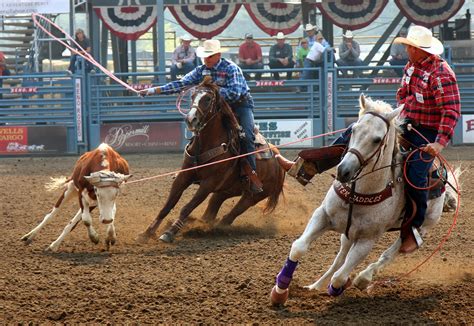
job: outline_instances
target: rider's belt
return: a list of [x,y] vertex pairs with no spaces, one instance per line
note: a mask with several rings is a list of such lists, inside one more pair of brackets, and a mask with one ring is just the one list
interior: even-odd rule
[[230,104],[232,108],[238,107],[248,101],[251,97],[250,93],[248,93],[241,95],[238,99]]

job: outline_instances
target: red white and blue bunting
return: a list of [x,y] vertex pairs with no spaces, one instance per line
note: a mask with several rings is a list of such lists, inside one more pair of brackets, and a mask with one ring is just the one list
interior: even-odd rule
[[288,4],[282,3],[260,3],[256,4],[246,4],[244,5],[250,16],[256,25],[262,30],[271,36],[275,35],[279,32],[283,32],[285,34],[290,34],[297,30],[300,25],[302,20],[301,5]]
[[169,6],[168,8],[180,25],[182,27],[190,34],[199,39],[209,39],[223,32],[226,27],[231,23],[241,6],[240,4],[223,4],[221,5],[200,5],[178,6]]
[[97,15],[112,33],[118,37],[127,40],[136,40],[145,33],[156,23],[157,11],[157,6],[128,6],[126,7],[120,6],[114,7],[93,7]]
[[354,30],[360,29],[367,26],[377,18],[383,10],[387,4],[388,0],[360,0],[356,1],[346,0],[334,0],[330,1],[325,1],[316,4],[320,11],[332,22],[343,29]]
[[407,18],[410,22],[430,28],[436,26],[446,21],[457,13],[464,3],[464,0],[395,0],[396,5],[398,6],[400,10]]

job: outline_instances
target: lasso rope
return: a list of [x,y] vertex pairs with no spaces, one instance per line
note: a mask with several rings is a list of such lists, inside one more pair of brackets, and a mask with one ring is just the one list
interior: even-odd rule
[[[57,41],[63,45],[73,53],[80,56],[92,64],[97,67],[109,77],[129,90],[138,94],[139,94],[139,91],[135,89],[117,77],[111,72],[104,67],[93,58],[91,54],[87,52],[77,43],[73,37],[72,37],[66,32],[58,25],[46,17],[40,14],[32,13],[32,18],[35,24],[47,34],[52,38]],[[52,26],[53,26],[64,34],[66,38],[70,40],[78,47],[80,51],[77,50],[65,42],[54,35],[43,26],[41,24],[36,18],[40,18],[47,22]]]

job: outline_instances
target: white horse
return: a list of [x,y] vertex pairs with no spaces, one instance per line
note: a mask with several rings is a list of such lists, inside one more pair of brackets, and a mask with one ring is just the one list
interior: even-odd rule
[[[393,110],[389,104],[379,101],[373,101],[361,94],[359,118],[353,127],[347,153],[337,167],[337,177],[322,203],[314,212],[302,235],[293,242],[289,256],[277,279],[270,296],[272,304],[284,304],[288,297],[288,288],[298,262],[307,251],[311,243],[327,231],[331,230],[340,233],[341,247],[330,269],[319,280],[306,287],[311,290],[323,290],[327,288],[329,295],[338,296],[351,284],[350,275],[354,268],[363,261],[372,249],[377,240],[389,229],[400,227],[402,212],[405,205],[405,198],[401,164],[393,165],[394,161],[400,163],[402,159],[398,151],[396,119],[402,107]],[[378,272],[395,258],[401,245],[401,241],[399,237],[380,257],[377,261],[358,274],[353,283],[360,289],[366,289],[373,277]],[[446,191],[440,196],[429,201],[424,223],[420,231],[422,235],[439,221],[442,213]],[[352,222],[348,224],[350,206],[336,191],[343,194],[348,192],[345,184],[358,177],[353,198],[356,204],[352,205]],[[381,201],[377,194],[390,190],[392,195]],[[372,205],[358,205],[363,201],[370,201]],[[375,194],[370,196],[365,194]]]

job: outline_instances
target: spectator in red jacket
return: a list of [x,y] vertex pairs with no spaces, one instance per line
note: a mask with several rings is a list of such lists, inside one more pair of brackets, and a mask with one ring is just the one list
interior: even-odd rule
[[[256,69],[263,69],[262,55],[262,51],[260,45],[254,41],[252,34],[248,33],[245,36],[245,41],[240,45],[239,50],[239,65],[243,70]],[[256,80],[260,80],[262,72],[258,72],[254,74]],[[251,78],[248,72],[244,72],[244,75],[247,80]]]

